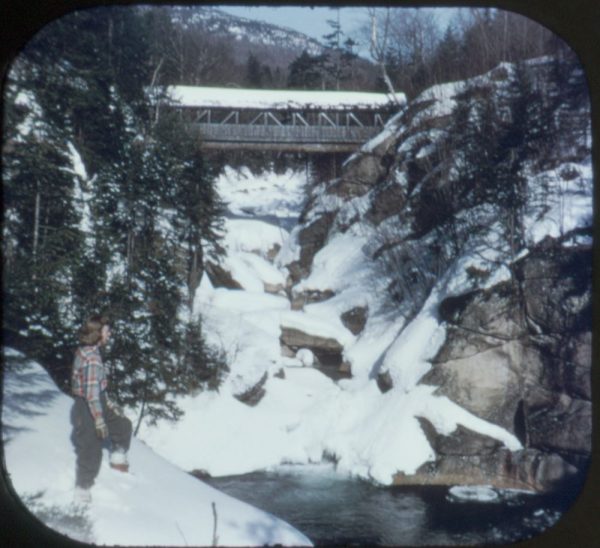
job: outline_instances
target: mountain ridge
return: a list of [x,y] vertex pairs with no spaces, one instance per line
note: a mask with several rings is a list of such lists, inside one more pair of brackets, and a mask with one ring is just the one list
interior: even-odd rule
[[304,50],[311,55],[317,55],[323,53],[326,48],[319,41],[293,29],[265,22],[229,14],[215,7],[189,6],[175,6],[171,8],[172,20],[186,28],[208,31],[219,37],[234,37],[233,48],[239,60],[246,61],[242,54],[249,49],[252,54],[264,54],[267,49],[276,48],[280,58],[278,65],[285,66],[295,57]]

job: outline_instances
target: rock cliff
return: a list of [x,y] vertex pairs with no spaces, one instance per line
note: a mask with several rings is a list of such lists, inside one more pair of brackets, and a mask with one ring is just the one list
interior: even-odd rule
[[[339,178],[314,187],[296,231],[297,259],[288,263],[290,292],[298,303],[307,303],[316,293],[334,301],[347,287],[314,279],[315,264],[333,240],[354,233],[364,260],[371,265],[372,279],[355,281],[363,292],[384,294],[380,308],[363,304],[340,311],[340,318],[359,340],[366,324],[383,315],[395,318],[400,333],[430,303],[434,289],[444,286],[444,295],[431,312],[445,331],[445,340],[418,379],[478,417],[503,428],[518,438],[523,448],[512,452],[496,440],[461,426],[449,434],[440,433],[426,418],[419,423],[437,457],[411,474],[396,474],[397,484],[456,484],[483,483],[545,491],[584,477],[591,451],[591,216],[582,203],[591,204],[590,144],[586,137],[586,102],[567,104],[558,100],[562,92],[553,77],[553,60],[545,58],[518,68],[507,64],[469,82],[441,85],[426,91],[397,114],[380,135],[347,160]],[[556,123],[543,129],[550,134],[543,145],[517,126],[514,115],[523,96],[550,111]],[[390,367],[389,345],[385,345],[379,359],[368,366],[369,378],[377,378],[380,390],[410,390],[398,368]],[[483,130],[485,108],[497,113],[491,129],[501,136],[521,131],[521,141],[495,143],[494,156],[476,170],[477,142],[489,137]],[[336,341],[324,341],[356,376],[366,366]],[[299,333],[283,332],[282,341],[289,347],[308,345]],[[523,72],[541,95],[522,89]],[[467,136],[476,112],[479,116],[479,132]],[[577,130],[567,119],[584,120]],[[466,108],[470,117],[460,118]]]

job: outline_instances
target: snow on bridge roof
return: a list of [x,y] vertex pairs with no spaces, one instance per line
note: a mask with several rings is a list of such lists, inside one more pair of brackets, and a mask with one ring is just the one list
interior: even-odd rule
[[[283,89],[274,90],[181,86],[170,86],[166,89],[168,94],[176,104],[186,107],[238,108],[282,110],[291,109],[317,109],[340,110],[375,109],[395,104],[390,94],[347,91],[302,91]],[[407,101],[404,93],[396,93],[396,97],[399,104],[403,104]]]

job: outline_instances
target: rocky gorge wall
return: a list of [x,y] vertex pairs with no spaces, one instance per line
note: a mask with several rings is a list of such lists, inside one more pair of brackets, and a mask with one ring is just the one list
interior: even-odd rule
[[[418,419],[437,458],[421,466],[414,475],[396,474],[395,484],[481,484],[549,491],[572,481],[583,482],[591,454],[592,411],[591,376],[592,354],[591,306],[592,254],[590,220],[557,234],[551,231],[543,238],[533,236],[517,258],[466,263],[471,282],[470,290],[444,299],[437,309],[438,320],[446,326],[446,339],[420,383],[435,386],[437,394],[443,395],[477,416],[505,428],[519,439],[524,449],[510,452],[498,441],[460,426],[451,435],[440,435],[427,419]],[[431,288],[458,256],[444,250],[453,244],[436,223],[435,201],[450,187],[452,151],[439,150],[452,123],[452,114],[460,100],[458,88],[446,87],[427,91],[396,116],[381,135],[345,163],[341,176],[314,189],[302,214],[296,236],[300,250],[298,259],[288,264],[290,293],[298,304],[333,298],[334,292],[295,290],[311,273],[314,258],[333,237],[361,224],[370,237],[367,247],[374,263],[393,249],[396,261],[383,264],[382,275],[390,275],[390,267],[401,280],[395,297],[390,283],[390,302],[410,320],[422,306]],[[587,184],[581,166],[589,161],[589,148],[574,155],[556,144],[553,172],[573,170],[566,179],[580,189]],[[537,221],[549,211],[550,198],[542,207],[539,197],[549,189],[539,187],[539,175],[547,166],[537,158],[528,163],[528,198],[525,207]],[[334,348],[340,358],[336,365],[351,374],[352,364],[343,361],[344,350],[333,341],[304,340],[301,333],[283,333],[282,345],[312,347],[316,355]],[[498,109],[510,81],[506,67],[484,76],[485,84],[493,87]],[[365,307],[344,311],[358,336],[372,312]],[[394,379],[379,362],[373,369],[382,393],[394,387]],[[454,228],[468,235],[472,225],[470,212],[458,211]],[[483,209],[474,213],[484,226],[493,226],[497,212]],[[501,261],[507,273],[497,284],[492,281]],[[478,242],[484,246],[498,235],[490,229]],[[422,221],[425,214],[434,220]]]
[[[546,490],[559,487],[565,480],[580,480],[585,476],[591,452],[592,413],[591,370],[592,337],[591,326],[591,276],[592,258],[590,245],[564,249],[559,242],[549,239],[513,265],[514,280],[442,302],[439,315],[448,325],[447,339],[433,362],[432,370],[421,379],[422,383],[437,386],[437,390],[476,415],[500,425],[518,437],[525,449],[512,453],[500,447],[496,441],[461,428],[449,436],[439,436],[428,424],[421,424],[438,456],[435,463],[423,466],[411,481],[445,483],[458,475],[471,478],[472,483],[480,483],[491,477],[508,486]],[[397,483],[406,483],[408,478],[398,476]]]

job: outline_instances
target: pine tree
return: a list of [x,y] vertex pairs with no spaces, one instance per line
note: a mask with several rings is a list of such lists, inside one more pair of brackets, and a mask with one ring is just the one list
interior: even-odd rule
[[307,89],[318,89],[324,86],[324,66],[328,58],[326,54],[318,56],[312,56],[305,50],[289,65],[288,88]]
[[442,39],[436,48],[432,63],[434,66],[433,71],[435,75],[436,84],[461,79],[464,71],[461,67],[461,59],[460,42],[452,26],[448,26]]
[[[218,254],[219,201],[213,186],[210,170],[175,117],[156,117],[148,102],[145,87],[155,80],[158,68],[148,19],[138,9],[104,8],[73,13],[44,28],[28,45],[12,71],[6,121],[11,147],[5,156],[5,196],[7,216],[3,237],[11,244],[4,260],[6,314],[4,328],[18,346],[42,362],[65,388],[79,325],[90,313],[108,311],[116,334],[107,358],[111,380],[118,402],[144,407],[140,416],[175,418],[180,414],[171,396],[204,384],[194,377],[190,366],[182,377],[182,363],[197,362],[203,350],[201,334],[189,335],[189,306],[201,272],[204,254]],[[73,160],[79,153],[87,175],[75,174]],[[152,24],[164,28],[158,19],[153,19]],[[210,383],[219,382],[217,372]]]
[[246,83],[249,87],[254,88],[260,89],[262,86],[263,73],[261,67],[261,65],[257,58],[251,53],[248,57],[246,65]]

